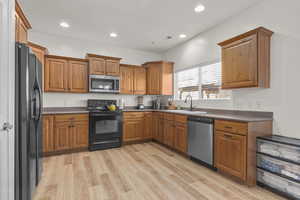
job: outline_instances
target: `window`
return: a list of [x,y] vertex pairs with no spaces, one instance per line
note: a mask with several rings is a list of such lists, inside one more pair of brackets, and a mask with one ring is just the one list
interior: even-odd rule
[[191,95],[195,99],[231,99],[231,91],[227,90],[221,90],[221,64],[221,62],[210,64],[209,65],[201,66],[186,70],[175,73],[175,88],[176,92],[174,97],[179,100],[184,100],[187,95]]

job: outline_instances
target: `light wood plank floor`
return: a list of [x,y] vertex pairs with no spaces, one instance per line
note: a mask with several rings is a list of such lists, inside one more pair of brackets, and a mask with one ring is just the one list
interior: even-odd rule
[[86,152],[50,157],[44,159],[44,171],[42,179],[35,196],[34,200],[113,200],[117,199],[132,200],[203,200],[209,199],[214,200],[222,199],[235,200],[259,200],[284,199],[259,187],[250,188],[230,180],[217,173],[199,165],[155,143],[140,144],[125,146],[119,149],[113,149],[102,151]]

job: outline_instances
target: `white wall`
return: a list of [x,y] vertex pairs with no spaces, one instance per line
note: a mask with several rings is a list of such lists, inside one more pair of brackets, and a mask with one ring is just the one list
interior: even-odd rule
[[[67,56],[79,58],[84,58],[87,53],[92,53],[96,54],[123,58],[120,63],[130,64],[134,64],[139,65],[145,62],[150,61],[161,60],[162,56],[158,54],[150,52],[141,51],[133,49],[124,48],[111,46],[105,46],[96,42],[86,41],[64,37],[45,34],[31,31],[29,34],[29,41],[39,44],[48,48],[50,54],[54,55]],[[137,105],[136,100],[136,96],[130,95],[123,95],[101,94],[87,94],[53,93],[44,93],[44,107],[61,107],[82,106],[86,106],[86,99],[117,99],[124,98],[126,106],[133,106]],[[151,105],[151,96],[145,96],[144,101],[145,105]]]
[[260,26],[270,29],[275,33],[272,38],[271,47],[271,89],[242,89],[234,90],[232,100],[228,101],[200,101],[196,103],[198,107],[220,108],[250,110],[274,111],[274,134],[279,134],[292,137],[300,138],[300,133],[298,130],[298,124],[300,121],[300,96],[299,83],[300,67],[299,63],[300,53],[300,27],[297,22],[300,17],[300,1],[296,0],[288,0],[284,1],[278,0],[266,0],[248,9],[216,26],[181,45],[169,50],[165,52],[164,59],[170,60],[175,62],[175,70],[181,69],[199,64],[208,62],[220,59],[221,54],[221,50],[217,43],[229,38]]

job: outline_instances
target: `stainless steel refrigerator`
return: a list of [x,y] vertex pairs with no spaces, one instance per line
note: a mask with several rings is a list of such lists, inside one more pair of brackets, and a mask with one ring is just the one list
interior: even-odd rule
[[15,200],[31,200],[37,185],[41,177],[42,169],[42,120],[41,116],[42,108],[42,66],[36,56],[32,53],[31,49],[24,44],[16,43],[16,48],[15,55],[16,59],[15,72],[16,72],[15,105],[16,110],[15,117],[16,128],[15,149]]

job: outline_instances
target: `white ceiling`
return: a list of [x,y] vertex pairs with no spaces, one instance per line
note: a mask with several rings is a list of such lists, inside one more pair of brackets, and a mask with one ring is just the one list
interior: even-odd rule
[[[199,33],[211,27],[240,12],[258,2],[260,0],[19,0],[33,27],[33,31],[44,33],[59,35],[80,39],[95,41],[106,44],[157,52],[162,52],[183,42],[193,37]],[[206,6],[206,10],[198,15],[194,11],[194,7],[200,3]],[[58,25],[63,20],[68,22],[71,26],[69,29],[63,29]],[[116,38],[110,38],[108,34],[115,31],[120,36]],[[178,35],[182,33],[186,34],[187,38],[183,39],[179,39]],[[165,38],[169,35],[173,37],[170,41]]]

